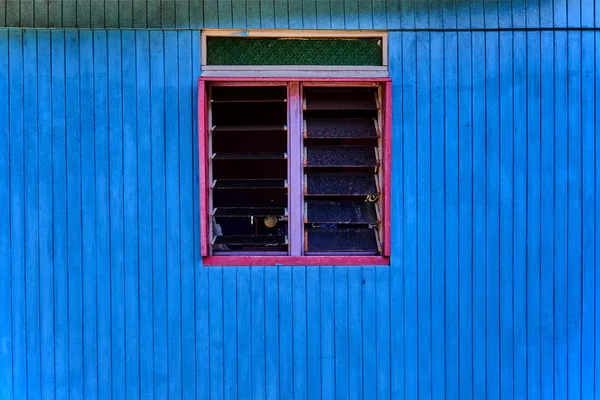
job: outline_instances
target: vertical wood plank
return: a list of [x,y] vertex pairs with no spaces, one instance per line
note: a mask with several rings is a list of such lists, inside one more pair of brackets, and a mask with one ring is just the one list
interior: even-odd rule
[[[219,28],[218,7],[218,0],[205,0],[203,9],[204,13],[204,27],[209,28]],[[239,9],[244,11],[245,14],[245,2],[236,2]],[[245,15],[244,15],[243,21],[245,22]],[[234,21],[234,26],[238,26],[237,25]],[[245,24],[243,25],[245,28]]]
[[112,28],[119,28],[119,6],[120,0],[105,0],[104,5],[105,3],[104,10],[104,19],[105,27],[109,29]]
[[123,127],[122,54],[121,31],[111,31],[107,33],[108,62],[108,109],[109,163],[110,167],[109,178],[110,236],[110,331],[111,351],[112,393],[113,397],[125,394],[125,325],[124,262],[124,207],[123,196],[124,192],[123,181]]
[[525,28],[527,25],[527,15],[525,5],[525,0],[512,0],[512,22],[513,20],[512,27],[515,28]]
[[[34,21],[33,26],[37,28],[44,28],[48,27],[48,13],[49,3],[36,1],[34,4]],[[0,10],[2,9],[4,5],[0,6]],[[2,21],[1,15],[0,16],[0,21]],[[0,11],[0,15],[3,12]]]
[[567,28],[577,28],[581,27],[581,20],[582,16],[581,11],[581,0],[570,0],[566,1],[567,13]]
[[238,364],[237,355],[237,312],[236,291],[237,287],[236,276],[236,268],[224,268],[223,273],[223,297],[225,300],[223,304],[223,383],[224,389],[222,398],[233,399],[237,398],[238,393],[237,382],[237,368]]
[[158,30],[149,32],[150,60],[150,78],[152,83],[149,94],[151,99],[149,119],[150,123],[151,149],[151,169],[152,185],[151,189],[152,205],[152,224],[153,296],[153,330],[154,396],[164,398],[168,397],[168,370],[168,308],[167,303],[168,295],[167,286],[168,276],[167,272],[166,223],[166,196],[165,133],[165,72],[164,33]]
[[326,400],[335,399],[335,346],[334,323],[334,267],[324,266],[320,268],[320,323],[321,332],[320,336],[321,354],[321,397]]
[[193,67],[193,60],[198,54],[194,52],[194,40],[199,44],[199,32],[185,31],[178,33],[179,107],[178,111],[179,119],[179,168],[180,190],[180,208],[181,278],[180,283],[181,289],[181,317],[182,375],[182,398],[193,398],[196,392],[195,383],[196,368],[194,330],[195,326],[194,309],[194,279],[195,267],[193,251],[196,243],[193,238],[194,226],[194,193],[198,192],[193,171],[195,149],[192,138],[197,135],[193,125],[195,106],[193,97],[197,88],[196,83],[197,72]]
[[[192,170],[194,179],[193,188],[193,238],[192,251],[194,274],[194,302],[194,318],[195,366],[194,376],[195,380],[195,398],[205,400],[209,398],[209,364],[199,361],[208,359],[209,355],[208,344],[209,340],[207,331],[208,323],[207,306],[208,302],[206,298],[207,290],[207,269],[202,267],[201,261],[200,234],[200,213],[199,166],[198,137],[198,119],[194,111],[194,116],[191,120],[192,124]],[[196,31],[192,33],[191,49],[192,53],[192,69],[194,77],[198,76],[200,69],[200,32]],[[192,108],[198,107],[198,94],[200,90],[204,90],[204,86],[199,83],[196,89],[195,80],[192,89]]]
[[[361,348],[362,358],[362,377],[363,395],[367,398],[377,398],[377,347],[376,292],[377,294],[376,282],[375,267],[362,267],[362,330],[362,344]],[[355,330],[355,327],[350,328]]]
[[[119,11],[118,15],[119,27],[122,28],[133,28],[133,0],[119,0],[118,5]],[[63,16],[64,14],[64,8],[63,10]],[[67,3],[69,2],[64,2]]]
[[62,23],[63,1],[57,1],[53,2],[48,2],[48,27],[50,28],[63,26]]
[[500,369],[499,358],[499,268],[499,130],[499,107],[498,32],[487,32],[485,37],[486,57],[485,61],[486,69],[486,180],[487,187],[486,196],[486,286],[486,342],[488,398],[492,399],[499,398],[499,375]]
[[204,8],[204,0],[190,0],[189,4],[190,12],[190,28],[195,29],[204,27],[204,18],[203,14]]
[[[486,8],[486,4],[490,3],[483,0],[470,0],[470,29],[485,29]],[[462,18],[467,18],[469,17],[467,9],[462,9],[467,15],[461,15]]]
[[[238,355],[238,368],[237,372],[238,382],[238,394],[244,394],[248,395],[252,393],[252,383],[251,376],[252,372],[251,365],[251,341],[252,337],[251,332],[248,331],[251,326],[251,305],[252,299],[251,294],[250,267],[241,267],[237,269],[237,328],[238,332],[245,332],[245,334],[238,334],[237,339]],[[291,330],[288,336],[291,344]],[[290,299],[291,297],[291,284],[290,286]],[[291,307],[289,315],[291,319]],[[291,368],[289,376],[291,379]],[[289,326],[291,328],[291,322]]]
[[499,22],[499,11],[497,2],[493,2],[485,1],[484,4],[484,17],[485,19],[484,24],[487,29],[491,29],[498,28]]
[[98,358],[97,315],[97,294],[96,253],[97,249],[96,236],[96,222],[95,209],[96,205],[95,152],[94,97],[85,94],[94,93],[94,75],[93,32],[89,30],[82,30],[79,36],[79,44],[80,58],[79,62],[80,76],[79,88],[80,92],[81,122],[80,120],[82,161],[81,165],[81,215],[82,242],[83,314],[83,349],[84,397],[89,398],[97,398],[98,392],[98,367],[97,362]]
[[54,383],[56,398],[69,398],[69,378],[68,299],[68,270],[67,261],[68,257],[67,244],[67,169],[65,109],[66,96],[65,89],[66,76],[65,69],[65,31],[51,31],[51,70],[55,78],[51,82],[52,147],[52,171],[53,191],[52,195],[53,247],[54,273],[54,349],[55,379]]
[[0,194],[0,217],[5,222],[0,227],[0,320],[5,321],[0,327],[0,342],[4,345],[0,352],[0,396],[9,399],[13,397],[13,373],[12,338],[11,271],[11,238],[12,232],[10,223],[11,219],[11,194],[10,131],[10,107],[9,94],[11,90],[9,70],[11,71],[9,60],[9,30],[1,30],[0,35],[0,70],[5,71],[0,77],[0,120],[5,121],[0,127],[0,186],[5,188]]
[[[595,311],[595,346],[594,365],[600,365],[600,296],[596,290],[594,307]],[[595,232],[594,257],[596,266],[600,261],[600,235],[597,228],[600,221],[600,211],[598,205],[598,197],[596,197],[595,210]],[[594,168],[595,174],[595,188],[600,187],[600,135],[595,135],[595,164]],[[600,32],[595,32],[594,38],[595,46],[595,56],[594,77],[600,76]],[[600,116],[600,99],[598,95],[600,88],[600,79],[595,78],[595,124],[594,129],[598,130],[598,119]],[[600,368],[595,368],[595,388],[600,388]],[[595,285],[596,289],[600,283],[600,272],[596,267],[595,272]],[[596,8],[597,16],[600,16],[600,10]],[[600,21],[598,17],[596,20],[597,26]],[[600,196],[597,190],[594,196]]]
[[174,4],[175,9],[174,13],[175,17],[175,25],[177,28],[188,29],[190,28],[190,17],[189,2],[183,2],[175,1]]
[[[152,279],[152,228],[151,181],[146,175],[151,169],[151,147],[150,122],[147,117],[150,113],[150,99],[148,95],[150,91],[150,54],[149,31],[136,31],[136,101],[138,119],[137,130],[137,172],[138,212],[139,273],[139,335],[140,357],[140,397],[145,398],[153,397],[153,358],[152,354],[153,340]],[[178,342],[175,333],[170,341],[174,347]],[[178,297],[177,287],[174,287],[173,295]]]
[[330,2],[331,24],[331,29],[345,29],[344,6],[344,2],[337,2],[333,1],[335,2]]
[[348,313],[349,309],[348,304],[348,268],[334,268],[334,311],[335,319],[334,324],[335,346],[335,380],[336,398],[340,398],[345,399],[349,398],[349,372],[348,368],[349,360],[349,332]]
[[512,0],[498,0],[498,27],[501,28],[508,29],[512,28]]
[[430,32],[418,32],[416,38],[417,95],[416,124],[416,145],[417,187],[416,191],[417,213],[418,222],[416,231],[417,259],[417,310],[416,314],[418,335],[417,343],[418,373],[418,390],[419,398],[427,399],[431,397],[431,253],[431,111],[431,63]]
[[265,351],[266,355],[265,364],[265,392],[267,399],[279,399],[279,323],[278,316],[279,302],[278,283],[279,267],[272,267],[270,268],[265,268]]
[[[181,301],[181,234],[180,195],[182,191],[180,185],[180,128],[179,123],[180,117],[178,68],[180,57],[178,51],[178,31],[165,31],[163,35],[165,54],[165,81],[164,85],[165,115],[163,132],[165,140],[165,165],[166,185],[165,202],[166,206],[167,298],[167,335],[168,355],[169,397],[181,398],[182,372],[181,315],[182,306]],[[213,301],[212,291],[208,297]],[[209,278],[211,282],[213,276],[209,274]]]
[[429,11],[429,2],[423,2],[415,1],[414,4],[415,28],[430,28]]
[[6,14],[5,12],[6,27],[18,27],[20,20],[20,0],[6,0]]
[[418,352],[417,301],[418,297],[417,276],[418,271],[417,238],[418,232],[417,203],[418,199],[417,192],[417,116],[416,104],[417,100],[417,53],[416,33],[408,32],[403,35],[403,129],[404,145],[403,149],[404,167],[404,245],[404,286],[405,350],[405,397],[416,398],[418,390]]
[[384,399],[391,398],[391,384],[390,368],[391,362],[390,347],[390,299],[391,295],[390,288],[390,273],[388,267],[377,267],[375,272],[376,274],[376,281],[375,285],[376,291],[376,295],[377,347],[377,397]]
[[70,397],[75,398],[83,398],[83,368],[82,301],[82,264],[81,199],[81,150],[79,82],[80,78],[79,63],[79,33],[75,31],[70,31],[65,33],[66,48],[65,53],[66,63],[66,111],[66,124],[67,138],[66,149],[67,169],[66,173],[67,179],[67,234],[68,274],[67,278],[68,286],[68,321],[69,361],[68,365]]
[[[196,290],[195,294],[196,314],[196,360],[204,360],[197,363],[196,386],[196,398],[206,400],[210,398],[210,362],[210,341],[209,322],[208,307],[209,309],[208,286],[209,285],[208,276],[209,268],[197,268],[195,276],[195,284]],[[239,280],[238,280],[238,297],[240,289]],[[240,315],[238,312],[238,328],[239,326]],[[199,251],[196,255],[197,259],[200,257]],[[239,352],[240,357],[244,354]],[[199,216],[195,219],[199,220]],[[237,303],[239,308],[239,300]],[[240,358],[240,364],[242,359]]]
[[[568,181],[567,216],[567,259],[568,263],[567,282],[567,390],[569,396],[577,398],[581,396],[581,300],[582,256],[581,252],[582,236],[582,224],[581,157],[582,153],[581,138],[581,32],[571,31],[567,33],[567,65],[568,75],[567,88],[568,120],[567,175]],[[575,24],[571,19],[571,10],[569,10],[569,24]]]
[[561,0],[553,0],[554,22],[554,28],[567,28],[567,1]]
[[594,285],[594,221],[591,217],[594,213],[595,196],[594,175],[595,146],[594,139],[594,108],[596,100],[594,90],[594,37],[592,32],[582,32],[582,43],[581,48],[582,54],[581,113],[582,119],[581,123],[582,131],[581,147],[582,155],[582,258],[582,317],[581,330],[582,334],[581,345],[582,352],[581,357],[582,366],[581,375],[581,397],[593,397],[595,392],[594,381],[594,354],[593,350],[595,346],[594,333],[594,297],[598,287]]
[[540,309],[541,249],[540,244],[541,222],[540,209],[541,183],[540,154],[541,149],[540,114],[540,76],[540,36],[538,32],[527,32],[527,159],[527,314],[527,364],[528,396],[535,398],[540,396]]
[[431,109],[435,110],[436,118],[431,118],[431,219],[432,223],[431,234],[431,342],[432,374],[431,378],[432,390],[431,395],[434,399],[442,397],[445,392],[445,300],[445,242],[444,238],[445,218],[445,151],[444,122],[446,118],[446,113],[444,101],[446,94],[444,71],[445,50],[444,45],[445,33],[431,33]]
[[591,0],[581,0],[581,27],[586,28],[593,28],[595,24],[594,25],[595,13],[592,11],[595,11],[595,2]]
[[74,11],[75,15],[75,23],[76,23],[75,27],[80,28],[91,28],[91,0],[76,0],[72,2],[75,3],[75,7]]
[[[487,373],[486,356],[486,267],[485,237],[486,233],[486,154],[485,141],[486,137],[485,112],[485,107],[479,105],[484,105],[486,100],[485,63],[486,54],[485,41],[485,32],[474,32],[470,34],[464,34],[464,41],[471,39],[471,50],[473,66],[477,65],[482,67],[472,69],[472,78],[473,129],[473,162],[473,256],[473,272],[472,281],[474,282],[472,291],[473,305],[473,391],[473,398],[483,398],[487,397],[486,377]],[[461,51],[459,47],[459,55]]]
[[526,324],[527,311],[526,306],[526,290],[527,286],[526,275],[526,208],[527,200],[526,196],[527,188],[526,176],[527,144],[527,129],[526,108],[521,106],[527,102],[526,93],[526,73],[527,69],[526,56],[522,49],[526,47],[526,32],[513,32],[513,62],[514,104],[513,108],[514,122],[514,133],[513,152],[514,162],[513,171],[514,199],[513,203],[514,211],[514,231],[513,300],[514,362],[514,398],[526,398],[527,382]]
[[34,0],[20,0],[19,9],[20,17],[18,27],[27,28],[34,27],[35,16],[34,15],[35,11],[34,6]]
[[278,282],[279,294],[279,369],[279,375],[280,379],[279,383],[280,397],[290,399],[293,397],[293,354],[292,321],[292,267],[279,267],[279,278]]
[[274,14],[275,10],[275,6],[274,1],[264,0],[260,0],[261,23],[261,27],[266,29],[275,27],[275,16]]
[[442,12],[443,8],[443,4],[442,0],[434,0],[430,2],[428,11],[429,15],[429,24],[430,28],[435,29],[443,29],[444,25],[443,24],[443,16]]
[[415,10],[416,6],[415,1],[419,0],[400,0],[400,10],[402,29],[413,29],[416,27],[415,18]]
[[295,1],[291,2],[287,1],[288,9],[288,23],[290,29],[302,29],[302,1]]
[[111,355],[111,309],[110,305],[111,287],[110,240],[111,236],[110,217],[110,181],[109,145],[108,98],[108,54],[107,31],[101,30],[95,30],[93,39],[94,53],[93,61],[94,65],[94,126],[95,176],[96,184],[95,191],[96,207],[95,211],[97,244],[96,245],[96,266],[97,300],[98,394],[98,398],[107,398],[111,396],[111,370],[112,366]]
[[[307,388],[308,384],[307,377],[307,324],[306,301],[306,267],[297,267],[292,269],[292,312],[293,352],[293,399],[303,399],[307,397]],[[253,393],[257,393],[255,389],[253,387]]]
[[124,258],[125,336],[125,398],[139,398],[140,377],[139,372],[140,363],[139,330],[139,291],[138,282],[139,276],[138,259],[138,202],[137,179],[138,168],[137,163],[137,114],[136,99],[137,95],[136,62],[136,46],[135,31],[122,31],[122,39],[123,82],[123,178],[124,196],[127,200],[124,204]]
[[[542,215],[541,222],[541,249],[548,249],[554,247],[554,177],[555,171],[554,146],[554,34],[550,32],[541,32],[541,46],[543,57],[541,57],[541,167],[542,174],[541,189],[541,202],[540,211]],[[541,397],[546,398],[552,398],[554,391],[554,346],[553,342],[554,330],[554,252],[542,251],[541,258],[541,278],[540,282],[541,306],[540,334],[541,338]]]
[[147,1],[140,1],[134,0],[132,9],[133,17],[133,28],[147,28]]
[[11,261],[12,327],[12,366],[13,394],[27,394],[27,351],[25,295],[25,242],[24,231],[25,227],[24,192],[25,179],[24,174],[24,112],[23,107],[24,95],[23,91],[24,75],[23,35],[21,30],[9,30],[9,74],[11,81],[11,85],[9,89],[9,104],[10,116],[9,120],[10,172],[10,207],[11,247]]
[[251,374],[252,394],[252,398],[265,398],[265,392],[265,321],[264,317],[265,303],[264,293],[265,293],[264,267],[251,267],[251,323],[250,327],[251,331],[251,358],[252,362],[251,366],[252,376]]
[[210,362],[210,386],[211,398],[223,398],[224,393],[223,378],[223,349],[224,345],[223,338],[223,317],[222,313],[223,307],[223,267],[214,267],[209,269],[208,274],[209,286],[209,307],[208,311],[209,317],[210,347],[210,358],[206,361]]
[[348,366],[348,375],[349,399],[353,400],[365,397],[364,393],[363,348],[363,324],[362,273],[362,267],[357,268],[350,268],[348,271]]
[[164,30],[164,28],[172,28],[176,27],[175,0],[161,0],[161,26]]
[[373,29],[373,21],[372,4],[371,0],[358,0],[358,23],[359,29]]
[[147,14],[147,19],[146,23],[148,28],[161,28],[162,26],[161,4],[161,0],[147,0],[146,8]]
[[[105,0],[92,0],[90,6],[90,23],[92,28],[105,28]],[[36,11],[36,18],[37,16],[37,9]]]
[[459,345],[458,340],[459,324],[458,301],[459,297],[458,288],[458,238],[456,234],[458,227],[458,137],[455,133],[459,130],[458,113],[458,60],[464,46],[464,36],[470,41],[470,35],[454,32],[445,34],[444,53],[444,80],[445,90],[444,97],[445,111],[445,155],[444,160],[446,188],[445,199],[445,271],[445,345],[446,351],[445,360],[445,380],[447,393],[457,398],[459,394]]
[[460,355],[459,366],[459,398],[464,399],[469,399],[473,397],[473,387],[471,383],[473,379],[473,291],[466,289],[473,286],[473,253],[474,249],[473,222],[472,218],[473,208],[473,138],[475,134],[473,126],[473,109],[474,99],[472,77],[473,71],[472,63],[473,52],[471,40],[471,35],[460,35],[459,42],[458,68],[458,194],[458,298],[459,348]]
[[387,2],[384,0],[372,0],[372,6],[373,28],[376,29],[381,29],[383,30],[388,29],[387,24],[387,15],[386,8]]
[[317,9],[316,4],[317,0],[302,0],[302,25],[303,29],[317,29]]
[[500,275],[499,279],[500,319],[500,394],[501,398],[512,398],[514,389],[513,384],[513,350],[514,346],[513,331],[513,310],[512,306],[513,296],[513,179],[513,85],[512,32],[501,32],[499,39],[499,46],[500,128]]
[[260,4],[257,0],[250,0],[246,2],[246,19],[248,28],[260,28],[261,25]]
[[306,273],[306,299],[307,331],[307,382],[308,380],[307,394],[308,398],[320,398],[322,389],[321,386],[321,342],[320,295],[320,276],[319,271],[321,267],[313,266],[308,266]]
[[540,8],[549,6],[541,4],[539,0],[526,0],[526,24],[528,28],[536,28],[540,26]]
[[232,28],[233,26],[232,21],[233,23],[232,14],[232,4],[233,0],[222,0],[217,3],[218,11],[218,24],[219,28]]
[[278,29],[284,29],[289,27],[288,10],[288,6],[287,2],[279,1],[274,1],[274,27]]
[[0,26],[5,27],[9,26],[6,23],[7,3],[9,2],[5,1],[0,4]]
[[470,3],[469,1],[455,0],[456,27],[459,29],[471,29]]
[[332,5],[331,2],[325,1],[321,1],[317,0],[316,3],[317,29],[331,29],[332,25],[331,20],[332,16],[331,13],[331,9]]
[[[444,0],[443,3],[442,16],[443,14],[443,29],[452,29],[457,27],[457,5],[455,0]],[[460,1],[458,4],[460,5]]]
[[344,7],[344,11],[345,29],[360,29],[359,10],[358,0],[345,0],[343,3]]
[[40,297],[39,235],[39,204],[38,117],[38,112],[37,47],[37,34],[34,29],[23,31],[23,111],[24,119],[23,132],[24,154],[24,202],[25,268],[25,280],[24,284],[25,298],[25,322],[27,369],[27,396],[37,397],[41,396],[40,387],[41,382],[40,359]]

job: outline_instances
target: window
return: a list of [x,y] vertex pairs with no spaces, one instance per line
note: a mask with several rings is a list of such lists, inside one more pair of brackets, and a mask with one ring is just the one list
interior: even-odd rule
[[[386,52],[382,51],[382,41],[371,35],[351,40],[315,38],[304,40],[270,37],[253,39],[205,34],[203,38],[203,75],[199,80],[199,145],[201,205],[201,247],[204,265],[385,265],[389,263],[390,235],[390,122],[391,82],[387,77]],[[320,63],[303,61],[306,52],[313,55],[322,50]],[[361,59],[348,66],[353,59],[348,53],[364,53]],[[257,65],[267,59],[268,65]]]

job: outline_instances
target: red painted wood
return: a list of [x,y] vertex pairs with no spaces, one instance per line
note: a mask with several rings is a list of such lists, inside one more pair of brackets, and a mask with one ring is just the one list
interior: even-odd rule
[[[311,86],[326,86],[336,82],[353,82],[357,83],[372,82],[391,82],[391,78],[316,78],[286,77],[278,77],[275,82],[273,78],[263,77],[233,77],[198,77],[199,81],[203,81],[211,83],[213,85],[231,85],[235,86],[254,85],[258,85],[262,86],[266,85],[273,86],[283,85],[287,82],[301,82]],[[267,82],[259,85],[257,82]]]
[[386,81],[384,89],[384,112],[383,150],[383,177],[384,181],[383,210],[383,252],[384,256],[389,256],[391,251],[391,235],[390,231],[391,223],[391,172],[391,157],[392,151],[391,147],[392,127],[391,123],[392,117],[392,85],[391,81]]
[[205,113],[207,102],[206,85],[204,80],[199,80],[198,87],[198,145],[199,159],[200,213],[200,247],[202,256],[208,256],[208,243],[210,242],[209,233],[209,225],[208,176],[208,162],[209,158],[207,153],[208,149],[208,124],[206,112]]
[[289,198],[289,223],[290,235],[289,246],[290,256],[301,256],[303,247],[303,179],[302,156],[302,103],[300,82],[290,82],[288,94],[288,117],[289,121],[288,138],[288,147],[289,155],[288,160]]
[[[276,81],[266,77],[247,78],[231,77],[200,77],[198,101],[200,185],[201,210],[200,208],[201,250],[204,265],[272,265],[276,264],[287,265],[389,265],[389,256],[391,250],[390,219],[391,207],[391,119],[392,113],[391,78],[333,78],[325,80],[321,78],[280,78]],[[383,257],[369,256],[300,256],[303,238],[302,231],[303,223],[294,223],[294,215],[299,213],[302,218],[302,196],[293,195],[293,187],[302,191],[302,171],[291,164],[287,165],[290,182],[290,248],[291,256],[217,256],[209,257],[208,245],[210,241],[209,235],[208,149],[208,126],[207,115],[202,111],[206,109],[206,83],[217,86],[278,86],[290,84],[288,99],[290,103],[289,133],[301,132],[301,113],[295,116],[293,104],[297,104],[301,107],[301,90],[298,82],[310,86],[363,85],[373,82],[383,83],[383,108],[384,112],[382,125],[383,135],[382,145],[383,159],[382,177],[384,183],[382,204],[383,210]],[[291,156],[294,148],[302,149],[301,143],[297,146],[290,145],[293,139],[290,134],[289,152]],[[296,159],[301,161],[301,154],[290,158],[291,162]],[[299,171],[299,182],[295,175]]]
[[334,266],[353,266],[376,265],[389,265],[389,257],[373,256],[211,256],[207,257],[203,257],[202,262],[203,266],[245,266],[249,265],[258,266],[274,266],[278,265],[287,266],[319,266],[323,265]]

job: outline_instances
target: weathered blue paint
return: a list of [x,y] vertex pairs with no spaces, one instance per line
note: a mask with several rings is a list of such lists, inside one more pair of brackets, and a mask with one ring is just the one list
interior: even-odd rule
[[467,30],[473,28],[595,26],[591,2],[557,2],[550,14],[545,2],[430,1],[427,9],[418,9],[417,2],[350,1],[346,2],[202,2],[186,8],[174,2],[152,0],[144,3],[78,1],[78,14],[58,13],[50,1],[46,18],[39,3],[15,13],[9,3],[0,3],[7,20],[45,24],[102,24],[97,14],[79,15],[79,11],[104,9],[104,23],[112,26],[197,26],[199,14],[205,27],[334,28],[433,28],[447,31],[391,31],[389,39],[390,73],[393,79],[393,125],[392,254],[390,267],[202,267],[200,259],[196,100],[196,79],[200,72],[200,34],[193,30],[0,30],[0,230],[0,398],[240,398],[526,398],[594,398],[600,395],[600,297],[599,254],[600,119],[600,32],[593,30]]

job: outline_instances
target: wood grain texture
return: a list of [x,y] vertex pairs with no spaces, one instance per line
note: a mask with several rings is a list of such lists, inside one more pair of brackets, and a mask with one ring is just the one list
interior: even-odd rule
[[296,259],[293,265],[248,266],[252,260],[239,258],[234,268],[222,268],[214,258],[202,265],[200,214],[206,200],[200,196],[201,173],[198,130],[205,115],[199,114],[200,33],[196,31],[0,29],[0,86],[0,186],[0,213],[9,223],[0,225],[0,272],[0,376],[0,398],[48,397],[157,398],[174,397],[359,398],[389,397],[460,398],[593,397],[598,386],[599,336],[597,200],[600,140],[597,136],[599,37],[595,32],[390,32],[391,140],[390,258],[339,260]]

